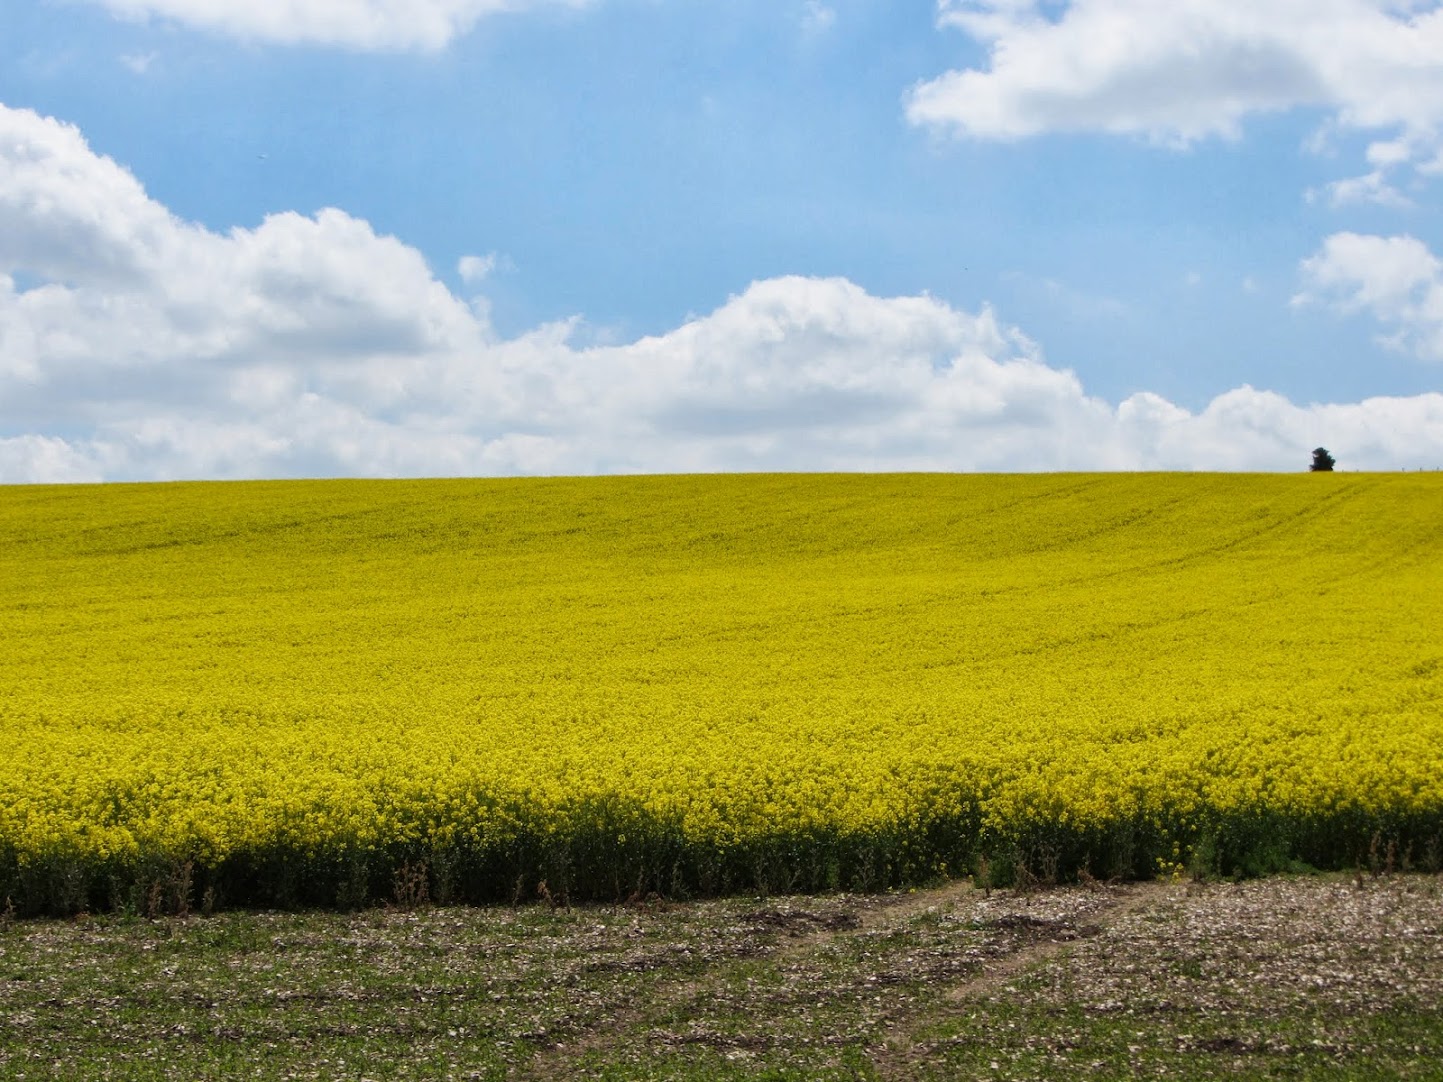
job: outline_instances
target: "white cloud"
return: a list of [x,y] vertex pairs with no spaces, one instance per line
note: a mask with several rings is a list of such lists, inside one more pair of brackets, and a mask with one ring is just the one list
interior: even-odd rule
[[280,360],[324,354],[340,357],[385,352],[408,355],[467,347],[476,340],[477,329],[469,309],[432,278],[420,253],[338,210],[326,210],[311,219],[294,213],[274,214],[256,228],[220,235],[179,220],[148,197],[133,176],[109,159],[93,154],[77,130],[29,111],[0,107],[0,274],[19,270],[47,281],[43,287],[17,292],[11,279],[0,279],[0,306],[8,345],[0,369],[31,373],[50,382],[66,376],[66,366],[97,364],[94,346],[103,341],[103,368],[140,371],[183,355],[195,365],[237,363],[261,354]]
[[[1390,181],[1385,170],[1379,169],[1354,177],[1346,178],[1330,183],[1323,189],[1331,205],[1336,208],[1356,204],[1370,204],[1398,209],[1408,209],[1414,203]],[[1317,193],[1310,189],[1308,196],[1310,203],[1316,199]]]
[[1295,299],[1295,303],[1323,302],[1345,312],[1368,312],[1386,328],[1382,341],[1391,347],[1425,359],[1443,360],[1443,263],[1422,241],[1410,236],[1383,237],[1345,232],[1328,237],[1319,252],[1301,264],[1306,288]]
[[810,35],[818,35],[826,32],[834,26],[837,15],[835,9],[820,0],[807,0],[802,17],[802,24],[804,31]]
[[61,438],[28,435],[12,438],[0,438],[0,483],[73,483],[102,481],[104,474],[101,449],[83,443],[77,446]]
[[940,24],[961,29],[990,47],[986,68],[952,71],[915,87],[908,98],[910,120],[979,138],[1014,139],[1057,130],[1135,135],[1180,146],[1211,136],[1236,137],[1246,116],[1307,106],[1328,110],[1339,129],[1390,133],[1373,145],[1368,158],[1381,178],[1336,191],[1339,201],[1387,194],[1380,173],[1430,158],[1438,152],[1443,119],[1443,16],[1436,0],[1177,0],[939,0]]
[[120,61],[128,70],[137,75],[145,75],[158,57],[157,53],[153,51],[147,53],[121,54]]
[[231,0],[92,0],[120,16],[130,18],[159,18],[238,38],[291,44],[308,43],[372,50],[440,49],[487,16],[545,6],[583,7],[591,0],[248,0],[242,4]]
[[989,312],[967,313],[928,296],[880,298],[845,280],[788,277],[762,281],[665,334],[621,344],[580,347],[566,322],[502,340],[475,307],[449,293],[415,250],[340,211],[275,214],[256,227],[219,234],[180,220],[146,194],[127,170],[92,152],[76,129],[29,112],[0,107],[0,481],[240,476],[572,473],[771,469],[1303,469],[1313,446],[1328,445],[1346,469],[1443,463],[1443,395],[1306,407],[1247,387],[1227,393],[1196,415],[1147,393],[1115,406],[1087,393],[1075,375],[1047,364],[1034,344]]
[[463,281],[469,285],[473,285],[481,283],[495,271],[500,264],[500,257],[494,252],[483,256],[467,255],[460,258],[457,267],[457,272]]

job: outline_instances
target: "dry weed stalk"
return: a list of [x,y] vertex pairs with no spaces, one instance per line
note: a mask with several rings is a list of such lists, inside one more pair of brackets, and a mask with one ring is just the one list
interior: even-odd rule
[[430,902],[429,879],[429,870],[425,861],[411,862],[406,860],[395,873],[393,894],[396,907],[403,909],[418,909],[427,906]]

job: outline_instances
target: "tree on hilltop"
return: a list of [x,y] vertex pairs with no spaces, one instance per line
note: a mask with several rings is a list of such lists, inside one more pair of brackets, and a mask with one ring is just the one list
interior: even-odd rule
[[1335,460],[1324,447],[1319,447],[1312,452],[1313,458],[1309,471],[1316,472],[1334,472]]

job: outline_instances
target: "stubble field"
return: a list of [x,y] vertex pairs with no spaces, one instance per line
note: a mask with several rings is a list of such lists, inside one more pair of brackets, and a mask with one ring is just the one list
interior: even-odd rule
[[1443,1078],[1443,885],[1437,876],[1367,874],[1209,883],[1094,884],[1036,892],[986,891],[962,882],[931,890],[867,896],[741,897],[685,903],[649,901],[627,905],[379,908],[350,913],[229,911],[208,917],[101,917],[0,923],[0,1078],[20,1082],[190,1082],[222,1079],[411,1082],[580,1078],[690,1082],[936,1079],[1250,1079],[1423,1080]]

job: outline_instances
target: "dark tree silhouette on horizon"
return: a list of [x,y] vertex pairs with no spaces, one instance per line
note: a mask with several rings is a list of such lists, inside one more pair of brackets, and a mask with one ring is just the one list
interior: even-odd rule
[[1318,447],[1313,452],[1313,459],[1309,471],[1316,472],[1334,472],[1335,460],[1324,447]]

